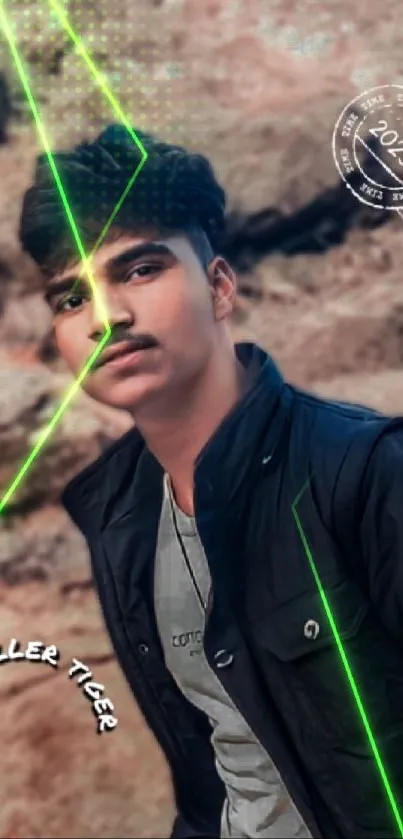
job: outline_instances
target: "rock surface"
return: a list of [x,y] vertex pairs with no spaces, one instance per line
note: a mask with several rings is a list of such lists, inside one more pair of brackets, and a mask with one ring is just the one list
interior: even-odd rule
[[[402,218],[367,218],[345,220],[352,207],[337,189],[338,179],[331,152],[332,129],[341,110],[352,97],[375,84],[403,83],[400,31],[401,8],[397,0],[383,0],[382,11],[368,3],[275,0],[113,0],[68,0],[62,5],[131,124],[208,154],[228,192],[229,210],[241,212],[244,239],[237,232],[233,259],[240,269],[240,295],[232,326],[235,339],[256,340],[270,351],[289,380],[329,397],[365,403],[385,412],[403,413],[402,367],[403,363]],[[13,638],[54,643],[61,651],[60,670],[29,662],[0,664],[0,711],[3,721],[0,766],[3,800],[0,816],[0,835],[8,839],[28,837],[129,837],[168,836],[175,813],[167,766],[145,725],[113,657],[90,579],[89,559],[84,541],[59,506],[59,494],[67,480],[131,425],[129,416],[98,406],[82,394],[76,395],[2,514],[0,522],[0,646]],[[22,195],[29,182],[40,143],[18,75],[4,38],[0,46],[0,70],[6,70],[12,98],[5,143],[0,143],[0,482],[2,498],[72,384],[71,379],[51,345],[49,316],[41,296],[41,277],[18,247],[17,226]],[[95,134],[109,121],[120,121],[110,102],[95,84],[79,51],[47,4],[27,0],[11,0],[5,6],[52,148],[65,148]],[[287,216],[294,222],[298,213],[331,194],[336,197],[325,229],[310,215],[316,247],[307,247],[307,236],[293,251],[288,237],[277,253],[273,244],[257,255],[255,212],[272,210],[278,220]],[[116,730],[97,737],[89,703],[66,673],[73,656],[89,664],[115,705],[120,722]]]

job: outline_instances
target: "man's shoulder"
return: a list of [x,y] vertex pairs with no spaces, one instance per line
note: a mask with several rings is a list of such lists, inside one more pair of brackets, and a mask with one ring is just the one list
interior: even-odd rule
[[74,512],[80,508],[82,499],[91,495],[93,501],[97,498],[101,501],[104,491],[110,491],[110,477],[113,472],[115,476],[126,470],[128,463],[134,470],[144,446],[144,440],[134,426],[105,449],[95,460],[90,463],[68,482],[61,495],[61,504],[75,521],[76,519]]
[[316,442],[321,445],[327,444],[332,447],[350,445],[352,441],[368,440],[382,433],[391,423],[395,423],[399,418],[383,414],[369,406],[340,400],[324,398],[317,394],[292,387],[294,395],[294,404],[299,423],[305,425],[313,446]]
[[385,418],[385,415],[373,408],[362,404],[335,399],[326,398],[315,392],[302,389],[292,384],[291,388],[298,404],[306,409],[318,414],[319,417],[331,417],[348,419],[352,422],[361,422],[373,418]]
[[395,432],[403,433],[403,416],[392,416],[383,414],[369,407],[358,404],[322,398],[318,395],[294,388],[294,427],[291,431],[291,448],[290,452],[303,449],[309,462],[311,473],[316,475],[322,491],[326,486],[332,496],[337,483],[338,494],[348,497],[356,491],[372,453],[382,438]]

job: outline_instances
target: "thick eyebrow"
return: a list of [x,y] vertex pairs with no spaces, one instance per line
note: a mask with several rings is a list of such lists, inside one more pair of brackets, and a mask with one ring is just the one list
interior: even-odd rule
[[[133,246],[124,251],[116,256],[112,257],[106,262],[105,269],[107,273],[112,279],[118,274],[124,266],[139,258],[157,255],[168,257],[177,261],[177,257],[167,244],[156,242],[146,242],[139,245]],[[72,274],[50,283],[43,297],[48,304],[57,294],[68,293],[76,283],[82,289],[82,284],[86,282],[85,275]]]

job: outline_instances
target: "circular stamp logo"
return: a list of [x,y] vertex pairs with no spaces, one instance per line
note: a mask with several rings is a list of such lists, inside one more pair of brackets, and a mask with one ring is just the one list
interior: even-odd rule
[[354,195],[363,203],[376,208],[396,210],[403,210],[403,85],[392,84],[372,88],[354,98],[345,106],[336,123],[333,134],[332,147],[334,160],[341,177]]

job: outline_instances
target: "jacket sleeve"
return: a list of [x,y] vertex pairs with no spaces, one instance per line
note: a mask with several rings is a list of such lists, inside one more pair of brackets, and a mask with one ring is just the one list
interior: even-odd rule
[[[382,623],[398,642],[403,646],[403,417],[387,423],[357,470],[353,452],[347,457],[345,474],[350,477],[350,487],[354,488],[354,497],[348,498],[347,486],[344,482],[345,513],[342,522],[339,518],[339,531],[344,541],[349,540],[349,559],[357,580],[376,608]],[[346,509],[349,504],[349,517]]]

